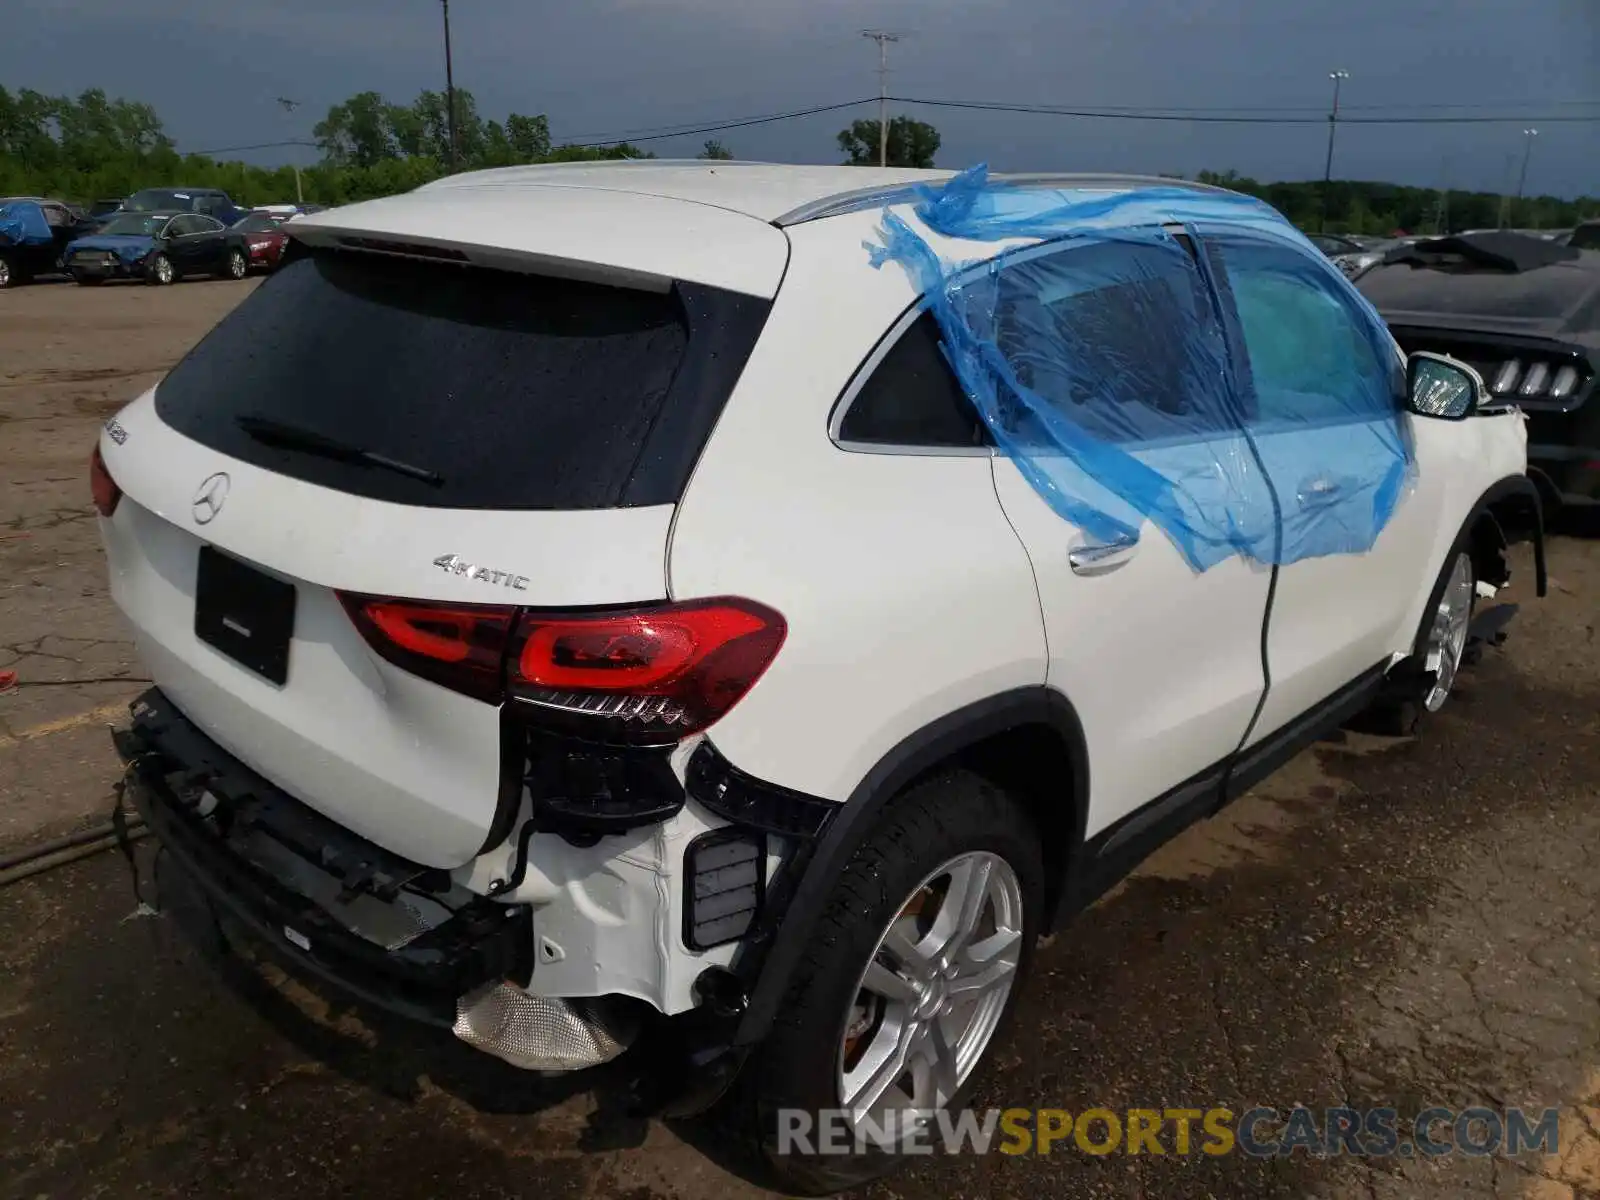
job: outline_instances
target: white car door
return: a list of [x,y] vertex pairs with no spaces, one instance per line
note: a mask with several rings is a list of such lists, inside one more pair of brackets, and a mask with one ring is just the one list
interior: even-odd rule
[[[1271,571],[1231,552],[1199,571],[1165,532],[1145,520],[1135,543],[1116,544],[1067,519],[1041,497],[1035,466],[1064,466],[998,455],[993,462],[997,496],[1033,562],[1048,644],[1047,681],[1073,702],[1083,726],[1091,775],[1086,833],[1091,839],[1154,799],[1203,800],[1209,785],[1198,778],[1235,752],[1250,725],[1264,689],[1261,640]],[[1078,422],[1102,421],[1096,433],[1167,479],[1186,478],[1203,490],[1217,463],[1248,452],[1244,437],[1219,419],[1212,428],[1197,429],[1193,414],[1206,407],[1183,392],[1202,385],[1185,357],[1197,336],[1225,345],[1216,315],[1191,261],[1171,243],[1161,247],[1135,241],[1066,246],[1002,261],[996,276],[995,338],[1026,386]],[[1151,439],[1134,432],[1187,412],[1187,433]],[[1092,505],[1107,499],[1085,475],[1074,489]],[[1059,339],[1055,351],[1039,343],[1052,335]]]
[[[1413,643],[1415,596],[1432,584],[1446,498],[1441,482],[1449,473],[1439,438],[1414,439],[1403,405],[1405,365],[1398,349],[1325,262],[1286,243],[1235,230],[1205,237],[1209,261],[1220,270],[1224,305],[1237,315],[1237,335],[1248,370],[1241,380],[1250,412],[1247,422],[1282,508],[1283,540],[1267,639],[1270,688],[1249,743],[1268,736]],[[1400,454],[1412,442],[1418,469],[1406,473]]]

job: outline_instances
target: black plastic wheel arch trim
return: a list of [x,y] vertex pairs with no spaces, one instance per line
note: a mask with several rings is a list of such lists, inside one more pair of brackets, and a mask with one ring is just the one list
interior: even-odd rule
[[837,803],[763,781],[734,767],[707,738],[697,749],[686,766],[686,793],[712,813],[736,825],[785,837],[812,839],[821,835],[841,806]]
[[884,755],[855,788],[819,838],[799,846],[790,862],[771,880],[761,926],[766,935],[748,938],[734,960],[733,969],[750,987],[750,1001],[734,1040],[740,1046],[760,1041],[770,1029],[797,966],[840,873],[873,826],[884,806],[916,777],[959,752],[1000,733],[1027,726],[1044,725],[1063,739],[1073,764],[1070,797],[1073,808],[1067,872],[1084,840],[1090,782],[1089,764],[1082,724],[1070,701],[1058,691],[1040,684],[997,694],[954,711],[911,734]]
[[[1487,515],[1500,525],[1492,510],[1506,500],[1523,499],[1530,503],[1533,519],[1532,540],[1535,560],[1536,595],[1541,598],[1546,597],[1548,585],[1544,536],[1543,497],[1537,483],[1527,474],[1503,478],[1484,492],[1464,525],[1464,532],[1469,533],[1480,517]],[[1503,528],[1500,533],[1504,541]]]

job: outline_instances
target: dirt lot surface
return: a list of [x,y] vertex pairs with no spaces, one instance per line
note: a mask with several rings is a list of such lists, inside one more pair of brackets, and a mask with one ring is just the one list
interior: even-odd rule
[[[1600,1196],[1600,542],[1555,539],[1550,548],[1551,596],[1534,601],[1526,555],[1509,598],[1524,602],[1509,644],[1464,678],[1457,698],[1413,741],[1350,737],[1318,746],[1220,817],[1185,834],[1040,954],[1015,1027],[975,1100],[979,1106],[1288,1108],[1293,1105],[1561,1107],[1560,1152],[1550,1156],[1350,1159],[1086,1155],[925,1159],[868,1194],[878,1197],[1016,1196],[1564,1200]],[[618,1114],[609,1076],[545,1083],[224,954],[181,904],[156,917],[137,908],[126,860],[110,852],[0,890],[0,1197],[320,1197],[451,1198],[590,1196],[635,1200],[760,1195],[743,1164],[706,1125],[646,1123]],[[0,661],[22,684],[0,696],[0,853],[105,817],[117,771],[104,730],[139,687],[140,666],[107,596],[84,465],[98,423],[148,384],[252,285],[215,282],[165,288],[41,286],[0,294]]]

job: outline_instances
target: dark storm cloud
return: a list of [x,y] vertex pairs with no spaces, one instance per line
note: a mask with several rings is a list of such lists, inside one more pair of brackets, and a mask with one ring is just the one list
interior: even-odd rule
[[[454,0],[452,13],[457,81],[473,90],[485,115],[546,111],[557,136],[584,138],[805,107],[875,93],[875,49],[857,35],[863,26],[890,27],[910,35],[892,50],[891,91],[910,96],[1067,105],[1250,106],[1315,117],[1325,112],[1333,67],[1351,72],[1344,95],[1351,116],[1371,115],[1364,106],[1479,104],[1516,115],[1600,115],[1600,3],[1590,0],[1204,0],[1122,0],[1094,6],[1049,0],[869,1],[601,0],[569,7],[502,0]],[[0,50],[0,82],[59,93],[93,86],[154,103],[182,148],[197,150],[304,135],[330,103],[369,87],[398,100],[443,83],[439,4],[427,0],[13,0]],[[1320,177],[1327,128],[1109,122],[929,109],[915,113],[940,126],[946,166],[986,159],[1000,168],[1171,171],[1232,168],[1263,179]],[[1337,175],[1498,190],[1513,176],[1523,142],[1520,123],[1466,126],[1340,126]],[[1540,130],[1529,175],[1529,191],[1600,194],[1600,125],[1536,121]],[[833,135],[854,113],[836,113],[720,135],[742,156],[807,161],[834,160]],[[700,137],[650,143],[661,155],[694,153]],[[272,101],[283,94],[305,102],[297,118],[288,118]]]

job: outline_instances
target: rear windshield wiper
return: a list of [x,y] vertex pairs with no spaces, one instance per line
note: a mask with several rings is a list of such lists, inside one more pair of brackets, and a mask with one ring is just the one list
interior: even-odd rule
[[245,414],[235,418],[236,425],[253,439],[263,444],[301,451],[322,457],[385,469],[436,486],[443,485],[443,477],[433,470],[408,463],[332,438],[312,430],[260,416]]

